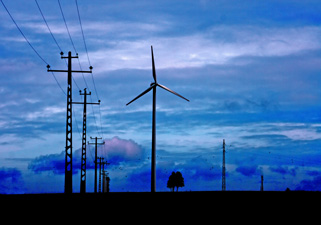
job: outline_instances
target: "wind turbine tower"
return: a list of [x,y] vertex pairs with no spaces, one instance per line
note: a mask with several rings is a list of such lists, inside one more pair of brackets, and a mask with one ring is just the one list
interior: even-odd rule
[[151,192],[156,192],[156,87],[160,87],[165,90],[171,92],[171,93],[180,97],[187,101],[189,101],[189,100],[175,92],[168,88],[162,85],[157,82],[155,65],[154,61],[153,48],[151,45],[152,65],[152,69],[154,82],[151,83],[149,88],[147,89],[131,101],[125,105],[128,105],[153,89],[153,93],[152,120],[152,150],[151,171]]

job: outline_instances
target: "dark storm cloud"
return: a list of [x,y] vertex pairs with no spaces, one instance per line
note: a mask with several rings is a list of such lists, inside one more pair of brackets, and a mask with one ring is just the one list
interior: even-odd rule
[[[46,171],[52,171],[56,174],[63,174],[65,171],[65,153],[63,150],[60,154],[56,154],[44,155],[37,157],[31,161],[28,165],[28,169],[32,170],[33,172],[38,173]],[[75,170],[72,171],[75,172]]]
[[295,189],[296,190],[314,191],[319,191],[321,190],[320,185],[321,187],[321,176],[317,176],[312,178],[312,180],[308,179],[306,179],[302,180],[299,184]]
[[293,175],[291,176],[295,176],[296,174],[296,170],[297,172],[298,167],[294,168],[289,168],[286,166],[281,166],[275,167],[271,166],[270,168],[269,166],[270,171],[278,173],[283,175],[288,174]]
[[21,172],[18,169],[14,168],[6,168],[2,167],[1,169],[0,167],[0,193],[3,194],[11,194],[24,193],[24,183],[23,181]]
[[256,175],[260,173],[260,171],[257,166],[241,166],[237,168],[236,167],[236,171],[240,173],[245,176],[251,176]]

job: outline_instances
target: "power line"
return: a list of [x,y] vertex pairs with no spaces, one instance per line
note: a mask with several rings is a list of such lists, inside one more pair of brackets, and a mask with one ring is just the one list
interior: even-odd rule
[[[1,0],[1,2],[8,14],[19,31],[24,38],[25,40],[33,50],[40,59],[48,66],[49,66],[49,65],[38,52],[32,45],[26,37],[16,22],[6,6],[5,5],[3,1]],[[65,95],[66,95],[65,91],[62,88],[58,81],[53,72],[51,73],[55,80],[57,84],[64,94]],[[37,6],[38,4],[36,0]],[[48,25],[47,27],[49,28]]]
[[[89,65],[90,67],[91,65],[91,63],[89,57],[87,46],[84,33],[83,30],[81,19],[80,13],[77,0],[75,0],[78,16],[79,21],[82,34],[84,44],[86,52]],[[99,96],[96,88],[95,82],[93,77],[93,73],[92,75],[92,79],[96,95],[98,100],[99,100]]]
[[[60,1],[58,0],[59,7],[61,12],[61,14],[63,18],[67,32],[69,36],[69,38],[73,47],[74,50],[77,55],[78,55],[78,53],[76,49],[70,33],[65,17],[63,11]],[[83,79],[85,83],[85,85],[89,91],[89,88],[85,78],[83,74],[82,75]],[[81,72],[82,70],[82,69],[79,58],[78,57],[78,61]],[[74,81],[76,84],[79,90],[80,90],[79,86],[77,84],[74,79]]]
[[100,106],[99,104],[99,110],[100,118],[101,130],[101,134],[103,138],[104,136],[104,135],[102,127],[101,116],[102,118],[101,113]]
[[78,123],[76,117],[76,115],[74,110],[73,108],[74,119],[76,123],[77,130],[80,137],[81,138],[82,138],[81,133],[79,129]]
[[[92,67],[91,64],[89,57],[87,46],[84,33],[83,30],[81,19],[80,13],[77,0],[75,0],[78,16],[80,26],[82,35],[85,48],[89,65],[91,67]],[[91,75],[94,87],[95,92],[98,100],[99,100],[99,96],[97,90],[93,75],[92,73]],[[101,135],[103,134],[102,129],[101,117],[100,106],[99,107],[100,123]],[[95,117],[94,109],[92,109],[94,114],[94,119]],[[96,118],[95,121],[96,126],[97,126],[96,122]],[[87,82],[86,84],[86,85],[88,89]],[[97,131],[99,134],[98,130],[97,128]],[[92,98],[91,95],[90,97]],[[79,64],[80,66],[80,63]],[[92,99],[91,100],[92,102]]]
[[57,84],[61,90],[64,94],[66,97],[67,95],[61,86],[53,72],[51,72]]
[[[41,9],[39,4],[38,4],[37,0],[35,0],[35,2],[44,21],[54,41],[61,52],[63,52],[61,48],[53,34],[49,26]],[[75,51],[77,53],[75,46],[68,28],[65,17],[63,12],[62,7],[59,0],[58,1],[59,7],[65,24],[70,40]],[[85,46],[87,54],[88,61],[90,62],[87,48],[82,27],[79,11],[77,2],[76,1],[78,16],[80,23]],[[65,91],[64,91],[56,78],[53,72],[52,73],[52,74],[58,85],[65,95],[66,95]],[[97,133],[99,133],[97,125],[95,113],[93,107],[92,107]],[[73,76],[72,78],[73,80],[79,91],[80,89],[80,88]],[[83,73],[82,74],[85,84],[89,90],[88,85],[84,76]],[[79,58],[78,57],[78,61],[80,69],[81,71],[82,69]],[[96,88],[94,82],[95,91],[97,96],[98,96]],[[79,130],[78,125],[76,120],[77,129],[80,134]],[[67,66],[67,63],[65,59],[66,64]]]
[[79,9],[78,5],[77,0],[75,0],[77,11],[80,24],[82,35],[84,43],[85,49],[87,54],[87,58],[89,63],[89,66],[91,66],[90,59],[89,61],[89,56],[86,43],[84,34],[82,26],[81,19],[79,11]]
[[46,20],[40,7],[37,1],[38,0],[35,0],[36,3],[40,12],[45,23],[52,37],[60,51],[62,52],[62,50],[54,36],[50,28],[49,27],[49,26]]
[[[68,27],[63,11],[62,7],[59,0],[58,1],[59,6],[61,13],[61,14],[63,18],[65,25],[67,31],[71,42],[74,49],[77,55],[79,55],[78,54],[73,41],[70,33]],[[93,115],[96,127],[97,132],[99,135],[98,127],[97,125],[95,113],[93,108],[92,106]],[[90,90],[87,83],[85,78],[83,74],[82,74],[85,85],[89,91],[91,91]],[[79,59],[78,57],[78,61],[81,72],[82,71],[82,67]],[[78,8],[78,3],[77,6],[78,17],[80,20],[80,16]],[[81,90],[80,89],[75,80],[73,79],[79,90]],[[87,47],[85,44],[86,50],[87,52]],[[97,90],[94,91],[96,91],[96,95],[98,96],[97,94]],[[88,51],[87,54],[88,59],[89,59],[88,55]],[[82,29],[82,24],[81,26],[81,31]],[[92,97],[90,96],[91,97],[91,101],[92,101]],[[92,69],[91,65],[90,68]],[[82,32],[83,34],[83,31]],[[84,38],[84,35],[83,36]]]
[[[37,0],[35,0],[36,4],[43,19],[53,39],[60,51],[61,52],[63,52],[61,48],[53,34],[47,22],[41,9],[39,4],[38,4]],[[66,95],[66,94],[61,87],[61,86],[58,82],[55,76],[52,71],[52,73],[57,83],[62,90],[65,95]],[[73,80],[78,89],[79,91],[80,89],[77,83],[73,77],[72,78]],[[67,65],[68,67],[66,60],[65,58],[66,67]]]
[[59,7],[64,21],[68,34],[71,42],[76,54],[78,54],[72,39],[67,25],[63,11],[59,0],[58,1]]
[[16,25],[17,29],[19,30],[21,34],[29,45],[41,60],[47,65],[49,65],[40,55],[36,50],[31,44],[26,37],[20,28],[17,24],[13,17],[12,16],[2,0],[1,1],[1,2],[5,9],[15,25]]

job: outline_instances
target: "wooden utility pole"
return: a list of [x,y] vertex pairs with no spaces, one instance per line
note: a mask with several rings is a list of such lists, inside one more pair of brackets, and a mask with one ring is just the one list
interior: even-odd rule
[[90,137],[91,139],[95,139],[95,143],[89,143],[88,141],[88,144],[95,144],[95,163],[94,161],[95,165],[95,172],[94,187],[94,193],[97,193],[97,162],[98,164],[97,157],[97,145],[104,145],[105,143],[106,142],[101,143],[97,143],[98,138],[99,139],[103,139],[101,138],[96,137],[94,138]]
[[72,70],[72,58],[78,58],[78,54],[77,56],[72,56],[70,50],[67,57],[63,57],[63,52],[59,53],[61,54],[61,58],[63,59],[67,58],[68,59],[68,69],[66,70],[51,70],[49,64],[47,67],[47,71],[50,72],[67,72],[68,76],[67,81],[68,85],[67,86],[67,107],[66,128],[66,137],[65,158],[65,184],[64,193],[68,194],[72,193],[72,73],[92,73],[92,68],[90,65],[90,71],[78,71]]

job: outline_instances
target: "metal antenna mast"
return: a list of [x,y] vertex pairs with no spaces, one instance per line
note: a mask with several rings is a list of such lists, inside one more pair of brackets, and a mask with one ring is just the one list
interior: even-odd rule
[[225,139],[223,139],[223,159],[222,174],[222,191],[226,191],[226,179],[225,175],[226,171],[225,162]]
[[94,138],[90,137],[90,139],[95,139],[95,143],[89,143],[88,141],[88,144],[95,144],[95,163],[94,161],[95,165],[95,172],[94,187],[94,193],[97,193],[97,163],[98,165],[97,156],[97,145],[100,144],[98,145],[103,145],[106,143],[104,142],[102,143],[97,143],[97,139],[103,139],[101,138],[96,137]]
[[66,129],[66,137],[65,158],[65,188],[64,192],[68,194],[72,193],[72,73],[92,73],[92,68],[90,65],[90,71],[78,71],[72,70],[72,58],[78,58],[78,54],[77,56],[72,56],[70,50],[67,57],[63,57],[63,52],[59,53],[61,54],[61,58],[63,59],[67,58],[68,59],[68,70],[49,70],[50,66],[48,64],[47,67],[47,71],[50,72],[67,72],[68,74],[67,83],[68,81],[67,90],[67,108]]
[[84,94],[80,89],[80,95],[84,95],[84,102],[71,102],[74,104],[82,104],[84,105],[83,114],[83,126],[82,145],[82,149],[81,168],[81,174],[80,189],[80,193],[86,193],[86,128],[87,122],[86,124],[87,116],[87,104],[93,104],[100,105],[100,100],[98,100],[98,103],[88,103],[87,100],[87,95],[91,95],[91,92],[87,93],[86,88],[84,88]]

